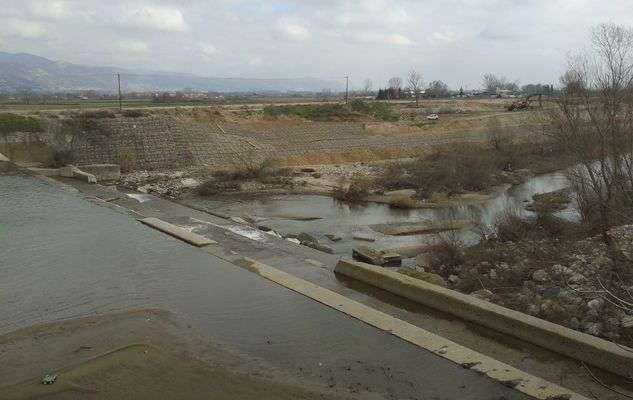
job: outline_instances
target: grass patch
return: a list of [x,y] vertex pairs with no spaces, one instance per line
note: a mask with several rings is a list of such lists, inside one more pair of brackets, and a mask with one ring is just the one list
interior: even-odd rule
[[351,121],[360,119],[364,117],[369,117],[383,121],[397,121],[399,117],[391,111],[391,107],[385,103],[370,103],[358,100],[354,100],[349,105],[341,104],[290,105],[285,105],[279,106],[269,105],[264,108],[264,116],[271,118],[278,118],[286,116],[293,116],[313,121],[325,122],[338,121]]
[[37,132],[41,132],[44,130],[44,126],[42,122],[39,118],[8,113],[2,113],[0,116],[0,134],[7,134],[17,132],[33,133]]

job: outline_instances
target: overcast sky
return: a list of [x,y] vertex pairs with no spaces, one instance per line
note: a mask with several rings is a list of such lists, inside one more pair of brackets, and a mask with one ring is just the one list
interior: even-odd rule
[[523,84],[534,82],[556,82],[563,69],[567,53],[586,47],[590,27],[602,22],[633,23],[633,2],[629,0],[297,0],[260,1],[253,0],[0,0],[0,51],[25,52],[81,64],[196,73],[203,76],[280,78],[309,76],[332,79],[350,74],[354,87],[360,87],[366,78],[372,78],[375,89],[392,76],[405,76],[413,66],[422,73],[425,81],[440,79],[455,87],[479,87],[483,73],[492,72],[504,75]]

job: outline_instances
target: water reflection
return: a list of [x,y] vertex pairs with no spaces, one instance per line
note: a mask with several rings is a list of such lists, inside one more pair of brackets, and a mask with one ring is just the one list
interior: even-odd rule
[[[534,214],[524,208],[527,202],[532,201],[532,195],[560,190],[568,186],[568,181],[563,173],[552,173],[531,178],[524,183],[499,192],[497,196],[483,203],[459,205],[440,209],[416,209],[412,210],[392,208],[387,205],[372,203],[360,203],[352,204],[335,200],[326,196],[302,195],[290,195],[238,198],[234,197],[194,198],[187,200],[189,204],[237,216],[246,216],[253,217],[269,227],[284,234],[305,232],[321,237],[325,242],[324,234],[335,234],[343,238],[342,242],[330,243],[337,254],[350,254],[352,248],[361,244],[352,237],[357,234],[370,235],[376,239],[375,248],[386,248],[433,243],[439,239],[437,235],[390,236],[381,234],[372,230],[371,225],[397,222],[428,221],[440,222],[455,219],[476,221],[475,228],[464,229],[456,232],[456,238],[467,245],[475,244],[479,240],[481,232],[492,231],[498,218],[508,211],[515,212],[524,217],[528,217]],[[572,205],[567,209],[556,214],[567,219],[578,218]],[[298,221],[282,216],[317,216],[321,219],[309,221]]]

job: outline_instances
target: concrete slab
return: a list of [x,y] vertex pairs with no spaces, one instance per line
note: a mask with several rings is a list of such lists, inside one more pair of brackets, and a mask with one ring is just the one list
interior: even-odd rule
[[156,218],[148,218],[140,219],[139,221],[146,225],[186,242],[197,247],[201,247],[213,244],[217,244],[217,242],[200,235],[188,231],[179,227]]
[[416,302],[515,337],[625,377],[633,375],[633,350],[620,345],[580,332],[470,296],[392,271],[365,263],[342,259],[335,268],[335,272],[385,290]]

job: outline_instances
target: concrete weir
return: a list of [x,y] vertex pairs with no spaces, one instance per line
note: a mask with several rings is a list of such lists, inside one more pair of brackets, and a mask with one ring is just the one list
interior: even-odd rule
[[441,357],[483,374],[494,380],[501,382],[521,392],[537,399],[549,400],[556,399],[581,400],[588,400],[586,397],[548,381],[520,370],[504,363],[470,349],[404,321],[355,301],[344,296],[252,259],[248,258],[242,258],[234,263],[263,277],[365,323],[387,332],[417,346],[432,352]]
[[188,231],[179,227],[156,218],[148,218],[140,219],[139,221],[144,224],[160,231],[197,247],[201,247],[213,244],[217,244],[217,242],[200,235]]
[[387,269],[356,261],[342,260],[336,265],[335,272],[385,290],[408,299],[492,329],[507,334],[619,375],[627,377],[633,373],[633,350],[599,338],[573,330],[535,317],[512,310],[451,290],[416,279]]

